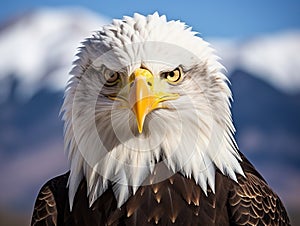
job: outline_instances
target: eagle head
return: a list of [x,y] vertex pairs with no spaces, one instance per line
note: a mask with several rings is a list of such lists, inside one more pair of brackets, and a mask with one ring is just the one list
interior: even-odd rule
[[147,16],[136,14],[132,17],[125,17],[121,20],[115,20],[110,24],[103,27],[92,36],[83,42],[71,72],[72,76],[67,86],[62,111],[65,124],[65,148],[68,153],[70,162],[69,199],[71,208],[76,191],[82,179],[86,179],[90,206],[108,187],[112,187],[119,207],[141,186],[158,182],[178,172],[188,178],[193,178],[206,194],[208,187],[214,192],[215,174],[216,168],[236,181],[236,173],[243,174],[236,144],[233,137],[234,129],[232,122],[230,108],[231,93],[223,72],[224,68],[218,61],[213,49],[189,27],[178,21],[167,21],[165,16],[155,14]]

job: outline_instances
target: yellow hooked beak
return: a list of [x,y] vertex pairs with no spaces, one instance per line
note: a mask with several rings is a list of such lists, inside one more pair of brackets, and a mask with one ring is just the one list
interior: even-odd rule
[[136,117],[137,124],[139,133],[142,133],[143,129],[144,122],[147,115],[152,111],[159,108],[163,108],[162,102],[168,100],[172,99],[176,99],[180,96],[177,94],[173,94],[161,92],[162,91],[155,92],[154,87],[154,78],[152,74],[149,70],[140,68],[136,69],[129,79],[130,86],[129,97],[128,99],[132,110]]

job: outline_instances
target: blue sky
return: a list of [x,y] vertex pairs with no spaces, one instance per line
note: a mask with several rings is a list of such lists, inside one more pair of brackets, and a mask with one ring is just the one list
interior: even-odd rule
[[246,38],[254,36],[258,34],[275,32],[290,29],[300,29],[300,0],[250,0],[228,0],[224,1],[210,0],[203,1],[181,0],[154,0],[150,1],[134,0],[108,0],[104,1],[98,0],[30,0],[27,1],[22,0],[3,0],[0,9],[0,22],[14,15],[14,14],[40,7],[51,6],[51,7],[72,6],[82,6],[110,18],[119,18],[125,15],[131,15],[136,12],[147,14],[157,11],[162,14],[166,14],[171,19],[179,19],[184,21],[198,31],[204,36],[212,36],[236,38]]

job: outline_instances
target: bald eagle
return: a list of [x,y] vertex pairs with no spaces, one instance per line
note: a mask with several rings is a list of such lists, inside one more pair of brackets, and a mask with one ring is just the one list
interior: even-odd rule
[[271,189],[263,178],[239,150],[234,138],[235,130],[232,121],[230,109],[231,94],[223,67],[210,45],[183,23],[178,21],[167,21],[166,17],[155,14],[147,16],[136,14],[132,17],[125,17],[103,27],[91,37],[83,42],[74,64],[66,89],[62,112],[65,128],[65,147],[70,163],[70,171],[49,181],[41,188],[36,201],[32,218],[32,225],[175,225],[290,225],[285,208],[279,198]]

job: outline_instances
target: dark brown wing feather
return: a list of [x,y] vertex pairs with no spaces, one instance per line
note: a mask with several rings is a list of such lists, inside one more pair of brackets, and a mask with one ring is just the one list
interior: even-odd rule
[[279,198],[269,187],[261,176],[243,155],[243,161],[241,164],[247,177],[238,176],[239,183],[236,183],[218,171],[216,173],[216,183],[215,194],[209,189],[207,197],[193,179],[184,178],[179,172],[166,180],[158,183],[140,187],[137,191],[121,208],[117,208],[117,202],[110,187],[89,209],[86,186],[86,182],[83,180],[79,187],[74,199],[73,210],[70,212],[66,187],[68,174],[59,177],[51,180],[42,188],[37,199],[32,220],[32,225],[63,225],[82,226],[86,225],[91,226],[114,225],[136,225],[140,226],[147,225],[202,225],[207,226],[220,225],[224,226],[229,225],[289,225],[287,214]]
[[31,225],[38,226],[59,226],[62,219],[61,213],[63,212],[66,198],[67,196],[67,189],[66,187],[69,174],[70,173],[54,178],[47,182],[41,189],[37,197],[34,208],[31,223]]
[[234,185],[230,190],[228,204],[229,202],[230,215],[231,215],[230,219],[233,225],[290,225],[288,217],[285,209],[283,205],[278,196],[274,193],[261,176],[255,169],[247,159],[242,155],[243,160],[242,164],[246,177],[239,176],[238,180],[240,184],[232,184]]
[[40,191],[36,201],[32,218],[32,225],[36,226],[41,225],[57,226],[57,214],[56,203],[53,194],[50,189],[49,186],[44,186]]

